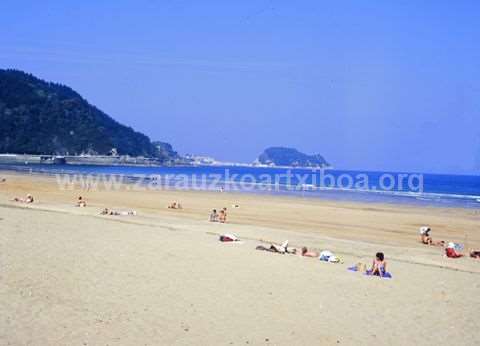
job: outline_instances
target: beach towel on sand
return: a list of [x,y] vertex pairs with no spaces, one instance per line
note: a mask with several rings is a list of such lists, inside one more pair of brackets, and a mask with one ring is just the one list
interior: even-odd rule
[[[358,266],[353,266],[346,269],[350,271],[357,272],[358,270]],[[392,276],[389,272],[385,272],[381,277],[384,278],[392,278]],[[370,276],[379,276],[377,275],[372,275],[372,271],[371,270],[367,270],[365,273],[365,275]]]
[[373,275],[372,272],[372,270],[367,270],[367,273],[366,271],[365,275],[370,276],[375,276],[385,278],[392,278],[392,275],[388,272],[384,272],[382,276],[377,275]]

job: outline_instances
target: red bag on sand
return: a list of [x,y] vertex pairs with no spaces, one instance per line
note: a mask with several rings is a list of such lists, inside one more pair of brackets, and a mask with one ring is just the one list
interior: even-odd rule
[[446,248],[446,256],[450,258],[457,258],[462,257],[462,255],[457,253],[455,250],[456,249],[450,248]]

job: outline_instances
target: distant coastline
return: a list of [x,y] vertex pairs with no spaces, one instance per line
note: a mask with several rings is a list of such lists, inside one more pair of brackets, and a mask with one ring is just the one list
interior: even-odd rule
[[[262,164],[257,162],[251,163],[229,162],[218,161],[212,158],[205,159],[206,157],[202,159],[179,160],[175,162],[170,162],[166,163],[156,158],[142,157],[136,157],[125,155],[110,156],[104,155],[46,155],[16,154],[0,154],[0,164],[44,164],[91,165],[102,165],[125,166],[187,166],[198,167],[202,166],[223,167],[247,167],[270,168],[295,169],[316,169],[313,167],[284,166],[279,166],[271,164]],[[319,168],[324,169],[335,169],[329,165]]]
[[79,156],[42,155],[17,154],[0,154],[0,164],[49,164],[54,165],[58,164],[79,165],[107,165],[130,166],[166,166],[170,165],[156,158],[121,156],[91,155],[85,155]]

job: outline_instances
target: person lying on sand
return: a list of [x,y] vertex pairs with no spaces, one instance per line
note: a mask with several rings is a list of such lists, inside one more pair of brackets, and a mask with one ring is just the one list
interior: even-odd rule
[[15,202],[25,203],[29,204],[34,202],[34,199],[32,195],[28,193],[25,199],[21,198],[19,198],[15,197],[15,198],[11,200]]
[[302,247],[301,252],[301,256],[308,257],[312,257],[317,258],[319,257],[319,253],[314,251],[309,251],[307,247]]
[[182,209],[182,205],[176,201],[173,201],[168,207],[168,209]]
[[445,246],[445,241],[436,241],[434,242],[430,234],[431,228],[426,226],[422,226],[420,229],[421,241],[423,244],[428,245],[441,246]]
[[107,208],[106,208],[99,214],[103,215],[122,216],[137,215],[136,211],[118,211],[110,210]]
[[374,275],[382,277],[387,273],[387,263],[382,252],[377,252],[376,255],[375,259],[373,261],[371,269],[366,272],[370,275]]
[[480,259],[480,250],[471,250],[470,253],[470,257],[478,259]]
[[296,253],[296,251],[294,248],[291,252],[288,248],[288,240],[285,241],[285,242],[280,245],[274,244],[270,244],[270,246],[268,247],[261,245],[257,246],[256,249],[257,250],[267,251],[272,252],[284,254],[287,253]]
[[213,209],[211,215],[210,213],[209,221],[212,222],[218,222],[219,220],[219,215],[216,210],[217,209]]
[[219,240],[222,242],[237,242],[241,240],[236,236],[232,234],[223,234],[219,236]]
[[456,250],[461,248],[461,244],[456,244],[450,241],[445,249],[445,253],[446,257],[451,258],[458,258],[463,257],[463,255]]
[[79,195],[76,206],[79,207],[86,207],[86,202],[81,195],[80,197]]

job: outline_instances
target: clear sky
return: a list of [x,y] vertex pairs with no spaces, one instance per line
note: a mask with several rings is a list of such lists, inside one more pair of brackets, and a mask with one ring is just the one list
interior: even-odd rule
[[45,79],[69,85],[92,103],[119,121],[147,134],[154,140],[168,141],[182,153],[206,154],[222,160],[250,162],[267,146],[291,146],[308,153],[321,153],[337,168],[463,173],[480,173],[480,0],[377,1],[153,1],[20,1],[1,0],[0,5],[0,67],[21,69]]

